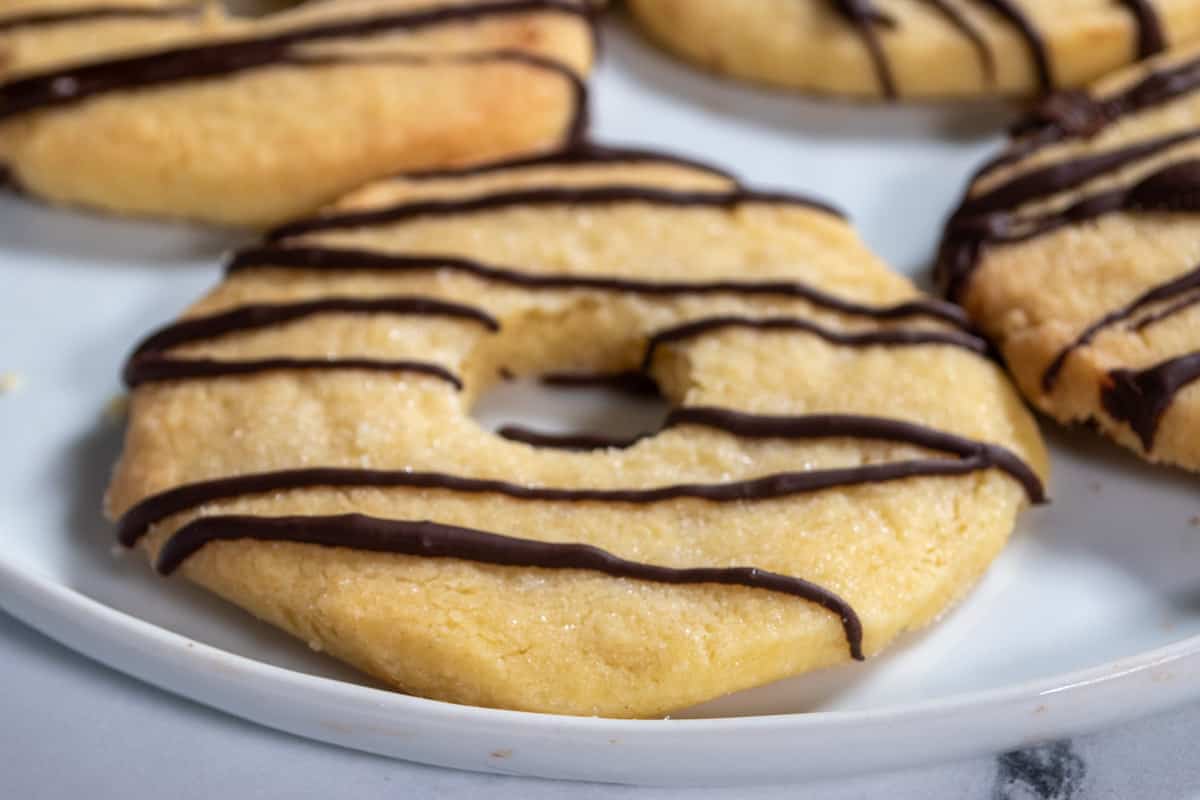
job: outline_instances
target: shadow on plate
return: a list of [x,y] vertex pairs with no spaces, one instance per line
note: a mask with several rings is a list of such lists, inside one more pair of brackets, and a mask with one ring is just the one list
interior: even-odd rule
[[[1176,467],[1150,464],[1098,434],[1083,428],[1068,429],[1043,419],[1043,432],[1055,456],[1051,498],[1059,498],[1040,517],[1036,536],[1041,545],[1074,558],[1103,560],[1158,591],[1182,612],[1200,613],[1200,504],[1197,476]],[[1071,517],[1088,519],[1101,523],[1089,526],[1061,524]],[[1166,524],[1147,524],[1151,520],[1163,520]]]
[[101,266],[151,263],[169,266],[192,266],[200,262],[208,264],[219,255],[252,239],[250,234],[228,229],[208,228],[175,222],[131,219],[89,210],[60,208],[41,203],[36,199],[3,188],[0,192],[0,237],[7,253],[26,252],[33,255],[62,259],[62,265],[94,264]]

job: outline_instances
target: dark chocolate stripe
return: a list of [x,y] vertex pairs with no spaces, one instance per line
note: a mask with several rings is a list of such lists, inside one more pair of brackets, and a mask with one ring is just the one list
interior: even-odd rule
[[426,180],[468,177],[524,168],[546,166],[578,166],[592,164],[671,164],[710,173],[737,183],[737,179],[732,173],[704,162],[650,149],[619,146],[607,146],[581,141],[571,146],[544,154],[452,168],[401,173],[398,177],[408,180]]
[[862,625],[852,606],[831,591],[803,579],[749,567],[672,568],[627,560],[594,546],[580,543],[556,543],[518,538],[483,531],[425,521],[386,520],[355,514],[330,517],[295,517],[267,518],[248,516],[206,517],[187,524],[165,542],[155,566],[160,573],[169,574],[209,542],[245,539],[297,543],[435,558],[452,558],[495,565],[553,569],[576,569],[602,573],[613,577],[677,585],[702,584],[736,585],[790,595],[823,607],[839,617],[853,658],[862,661]]
[[1128,9],[1133,16],[1138,29],[1138,43],[1137,50],[1139,59],[1147,58],[1166,49],[1167,45],[1165,34],[1159,16],[1149,0],[1117,0]]
[[1028,16],[1011,0],[979,0],[1003,18],[1019,32],[1024,40],[1029,51],[1041,90],[1045,92],[1053,91],[1056,83],[1047,47],[1041,34]]
[[772,474],[754,479],[713,484],[679,484],[647,489],[570,489],[524,486],[497,480],[481,479],[434,472],[392,471],[349,468],[315,468],[242,475],[180,486],[143,500],[123,515],[118,524],[118,535],[122,543],[132,546],[155,524],[169,516],[213,502],[252,495],[317,488],[406,488],[496,494],[517,500],[551,502],[590,502],[644,504],[686,499],[723,503],[763,501],[819,492],[834,488],[893,482],[912,478],[963,476],[997,467],[984,451],[967,458],[913,460],[848,468]]
[[1088,196],[1061,210],[1037,216],[1021,217],[1001,211],[968,216],[955,215],[948,223],[938,261],[939,276],[946,285],[949,296],[961,299],[970,278],[977,268],[984,246],[1022,243],[1067,227],[1121,211],[1188,213],[1200,212],[1200,158],[1171,163],[1129,187],[1119,188]]
[[659,395],[659,388],[652,377],[641,371],[630,370],[621,372],[601,373],[559,372],[549,373],[541,376],[540,380],[544,385],[563,388],[602,388],[633,395],[654,396]]
[[[829,0],[835,12],[854,28],[868,52],[884,96],[892,99],[898,95],[894,74],[881,40],[879,29],[894,30],[898,27],[895,19],[874,6],[871,0]],[[988,8],[1015,29],[1026,43],[1041,91],[1050,91],[1056,86],[1047,45],[1041,33],[1022,9],[1010,0],[976,0],[979,4]],[[994,56],[982,34],[962,12],[944,0],[923,0],[970,42],[978,54],[985,78],[994,80],[995,70]],[[1135,10],[1143,44],[1152,41],[1158,27],[1146,27],[1157,22],[1143,0],[1120,0]]]
[[654,434],[643,434],[631,437],[613,437],[589,434],[560,434],[544,432],[517,425],[508,425],[497,429],[496,434],[502,438],[536,447],[581,452],[608,449],[625,449]]
[[1200,377],[1200,351],[1172,359],[1143,370],[1116,370],[1109,373],[1110,384],[1101,388],[1102,407],[1115,419],[1127,423],[1138,436],[1146,452],[1152,451],[1161,420],[1178,393]]
[[[383,14],[304,27],[256,38],[238,39],[177,47],[153,53],[94,62],[33,75],[0,85],[0,119],[40,109],[60,107],[108,92],[138,89],[233,74],[270,65],[296,61],[295,47],[325,40],[366,37],[473,20],[490,16],[538,13],[564,13],[590,22],[590,13],[587,7],[561,0],[500,0],[493,2],[425,8],[397,14]],[[579,77],[560,63],[525,53],[496,53],[488,58],[505,58],[559,71],[579,81]],[[446,63],[454,61],[479,62],[485,60],[485,54],[469,54],[464,56],[433,59],[412,58],[411,62]],[[318,63],[336,63],[343,59],[327,58]]]
[[647,370],[660,346],[694,338],[715,331],[733,328],[757,331],[798,331],[816,336],[832,344],[854,347],[940,345],[957,347],[981,355],[989,355],[989,345],[982,339],[955,331],[917,330],[905,329],[846,332],[825,328],[805,319],[794,317],[776,317],[754,318],[732,315],[724,315],[698,319],[657,332],[650,337],[644,358],[642,368]]
[[893,30],[896,25],[895,20],[889,15],[875,8],[870,0],[830,0],[835,11],[850,25],[856,30],[866,49],[874,67],[883,95],[889,99],[897,98],[897,90],[889,61],[880,41],[877,26]]
[[228,334],[259,329],[327,313],[388,314],[444,317],[475,322],[492,331],[499,331],[499,322],[485,311],[477,307],[425,297],[404,296],[372,298],[326,297],[319,300],[273,304],[249,304],[204,316],[187,318],[163,328],[143,340],[134,350],[131,361],[148,354],[162,352],[180,345],[217,338]]
[[803,283],[782,280],[693,282],[648,280],[631,278],[530,273],[488,265],[469,259],[436,255],[396,255],[372,251],[315,247],[289,247],[270,246],[243,250],[237,253],[226,268],[229,273],[257,267],[277,267],[327,271],[382,271],[405,272],[448,270],[529,290],[584,290],[618,292],[656,296],[678,296],[722,294],[748,296],[776,296],[796,298],[843,314],[881,320],[891,320],[922,316],[950,323],[964,330],[970,329],[965,314],[959,307],[933,299],[917,299],[890,306],[872,306],[836,297]]
[[1200,128],[1167,135],[1103,153],[1059,162],[1021,174],[981,194],[968,197],[954,216],[961,218],[987,213],[1012,210],[1028,202],[1046,198],[1078,187],[1096,178],[1113,172],[1174,147],[1200,138]]
[[[1090,344],[1101,331],[1133,317],[1145,308],[1200,288],[1200,266],[1190,271],[1167,282],[1151,288],[1126,305],[1111,312],[1085,329],[1076,339],[1058,353],[1043,373],[1041,384],[1044,392],[1052,392],[1069,357],[1074,351]],[[1158,320],[1155,315],[1136,326],[1137,331]]]
[[[840,438],[871,439],[908,444],[966,458],[983,457],[996,468],[1007,473],[1023,486],[1032,503],[1045,502],[1045,487],[1032,468],[1011,451],[1001,446],[977,441],[906,421],[857,415],[818,414],[795,416],[753,414],[715,407],[692,406],[674,409],[667,417],[662,430],[685,426],[703,427],[750,439],[809,439]],[[500,430],[503,437],[538,446],[582,450],[600,449],[608,447],[627,447],[653,434],[623,439],[607,439],[603,437],[572,437],[541,433],[514,426]]]
[[402,360],[381,360],[361,358],[319,359],[291,358],[286,357],[244,361],[228,361],[208,359],[178,359],[150,356],[131,360],[124,369],[123,378],[128,387],[134,388],[148,383],[170,381],[205,380],[281,371],[356,371],[410,373],[432,377],[450,384],[456,389],[462,389],[462,381],[443,367],[432,363]]
[[1200,304],[1200,295],[1196,295],[1181,300],[1143,318],[1132,324],[1131,329],[1136,332],[1141,332],[1150,327],[1164,321]]
[[586,206],[636,203],[685,208],[716,208],[729,210],[751,203],[797,205],[840,216],[839,211],[809,198],[791,194],[760,192],[740,188],[723,191],[680,191],[633,185],[609,185],[596,187],[565,188],[553,187],[506,191],[455,199],[417,201],[369,210],[330,214],[294,221],[268,232],[266,240],[275,242],[285,239],[323,231],[381,226],[432,216],[454,216],[519,207],[546,206]]
[[137,7],[99,4],[82,8],[65,11],[38,12],[10,17],[0,18],[0,34],[5,34],[19,28],[50,26],[64,24],[99,22],[116,19],[160,19],[198,14],[202,7],[194,3],[183,3],[177,5],[158,7]]
[[1200,56],[1164,69],[1153,70],[1137,82],[1104,98],[1095,98],[1086,92],[1077,90],[1065,91],[1052,95],[1013,128],[1015,139],[1005,151],[987,163],[977,172],[976,177],[981,177],[1000,167],[1019,161],[1047,146],[1073,139],[1094,136],[1119,119],[1168,103],[1200,88]]

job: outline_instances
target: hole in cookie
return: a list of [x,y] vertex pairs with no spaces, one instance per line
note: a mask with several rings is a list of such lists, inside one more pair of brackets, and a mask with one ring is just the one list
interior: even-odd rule
[[582,451],[629,446],[661,429],[671,407],[651,379],[638,373],[556,372],[537,377],[508,377],[495,383],[475,404],[472,415],[481,425],[505,438],[541,447]]

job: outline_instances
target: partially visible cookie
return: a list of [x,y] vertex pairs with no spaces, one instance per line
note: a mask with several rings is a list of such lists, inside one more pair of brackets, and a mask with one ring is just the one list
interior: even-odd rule
[[[809,199],[747,190],[721,171],[650,153],[593,149],[469,170],[443,171],[376,182],[314,217],[276,229],[267,244],[237,254],[224,281],[177,322],[143,342],[129,363],[130,428],[107,501],[127,544],[139,543],[161,572],[175,571],[403,691],[461,703],[582,715],[651,716],[783,677],[877,653],[900,632],[927,625],[967,591],[1004,544],[1021,507],[1041,496],[1046,454],[1028,411],[956,306],[925,298],[868,252],[842,217]],[[612,374],[632,371],[657,383],[673,410],[663,430],[633,441],[581,441],[536,432],[493,434],[471,419],[471,406],[503,374]]]
[[482,161],[557,148],[580,134],[586,119],[584,82],[593,57],[592,11],[586,0],[328,0],[254,20],[226,17],[216,6],[127,1],[109,7],[83,3],[30,4],[0,13],[0,163],[24,190],[54,202],[84,205],[121,213],[175,217],[242,226],[267,226],[310,211],[370,179],[400,171]]
[[1066,423],[1093,422],[1111,437],[1150,460],[1200,470],[1200,50],[1192,49],[1119,73],[1089,91],[1054,96],[1020,128],[1009,148],[977,174],[961,206],[948,223],[938,266],[943,284],[999,347],[1027,397],[1045,412]]
[[673,51],[715,72],[801,90],[859,97],[930,97],[1040,94],[1056,88],[1079,86],[1119,67],[1172,45],[1200,39],[1200,0],[703,0],[628,0],[631,11],[651,37]]

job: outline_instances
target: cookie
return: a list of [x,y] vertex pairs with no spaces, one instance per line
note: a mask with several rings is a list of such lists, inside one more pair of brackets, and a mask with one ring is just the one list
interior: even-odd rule
[[683,57],[715,72],[800,90],[867,98],[932,97],[1039,94],[1058,88],[1080,86],[1112,70],[1176,44],[1200,39],[1200,0],[860,0],[705,0],[629,0],[628,5],[639,24],[654,40]]
[[[161,573],[177,572],[403,692],[460,703],[566,714],[642,717],[666,713],[722,694],[877,653],[899,634],[931,622],[970,587],[1001,548],[1027,500],[1040,500],[1047,459],[1029,412],[955,306],[923,297],[864,248],[843,217],[810,199],[748,190],[722,172],[652,153],[590,149],[478,169],[436,172],[376,182],[314,217],[276,229],[263,245],[236,254],[222,283],[179,321],[144,340],[126,366],[132,400],[125,448],[107,498],[124,543],[141,546]],[[673,409],[662,431],[630,441],[483,428],[469,416],[476,399],[503,375],[565,374],[573,381],[634,372],[657,385]]]
[[1089,423],[1149,460],[1200,470],[1200,197],[1200,50],[1191,49],[1112,76],[1089,91],[1056,95],[1020,126],[1009,148],[980,171],[948,224],[939,260],[940,276],[951,297],[960,302],[1003,353],[1021,389],[1034,405],[1064,423]]
[[227,16],[215,8],[156,3],[104,5],[55,3],[55,11],[26,9],[0,15],[0,161],[16,185],[51,202],[88,206],[124,214],[176,217],[227,225],[264,227],[310,212],[368,180],[400,171],[469,163],[555,149],[579,136],[586,122],[585,76],[593,58],[592,10],[586,0],[327,0],[251,21]]

